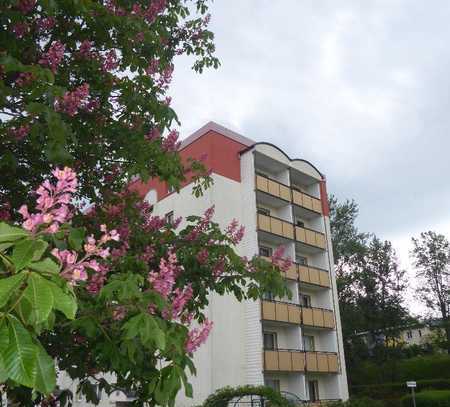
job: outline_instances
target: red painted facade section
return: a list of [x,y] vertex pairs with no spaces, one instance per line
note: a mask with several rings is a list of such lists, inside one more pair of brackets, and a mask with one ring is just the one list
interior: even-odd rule
[[[210,130],[190,144],[186,146],[180,151],[180,155],[183,162],[187,162],[188,158],[191,158],[203,161],[207,169],[214,173],[239,182],[241,181],[239,152],[248,147],[217,132]],[[156,190],[157,194],[157,200],[159,201],[169,195],[167,183],[163,182],[158,179],[152,179],[145,183],[137,181],[129,186],[130,190],[137,192],[143,197],[152,189]],[[186,175],[187,180],[181,185],[184,186],[190,183],[192,176]]]
[[320,194],[322,206],[322,209],[323,215],[329,217],[329,211],[330,213],[329,207],[327,191],[326,186],[326,181],[327,180],[323,179],[320,182]]

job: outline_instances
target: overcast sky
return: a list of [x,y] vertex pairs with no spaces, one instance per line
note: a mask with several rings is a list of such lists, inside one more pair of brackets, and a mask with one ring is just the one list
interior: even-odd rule
[[449,158],[450,136],[450,1],[381,0],[362,1],[288,0],[216,0],[211,7],[212,20],[211,27],[216,36],[217,53],[222,65],[218,70],[210,70],[199,76],[190,70],[188,59],[178,59],[171,93],[174,107],[182,123],[181,131],[184,138],[211,119],[256,141],[269,141],[279,146],[291,156],[311,160],[327,177],[329,191],[341,199],[354,198],[360,205],[359,228],[394,242],[403,266],[409,268],[410,237],[430,228],[450,236],[450,162]]

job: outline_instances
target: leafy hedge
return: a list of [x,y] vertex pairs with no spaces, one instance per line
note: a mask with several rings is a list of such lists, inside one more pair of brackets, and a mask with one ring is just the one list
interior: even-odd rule
[[[390,383],[370,385],[360,386],[351,386],[351,394],[356,397],[364,397],[381,400],[400,398],[406,394],[408,390],[405,382],[398,382],[394,383]],[[420,392],[424,390],[450,390],[450,379],[432,379],[430,380],[421,380],[417,381],[417,387],[416,391]]]
[[[450,390],[436,390],[434,391],[424,391],[416,395],[416,403],[417,407],[450,407]],[[402,399],[402,407],[409,407],[413,405],[412,400],[412,396],[408,395]]]
[[385,407],[385,405],[382,401],[378,400],[374,400],[369,398],[361,398],[353,399],[353,398],[349,400],[344,402],[334,402],[327,404],[327,407]]
[[248,395],[256,395],[264,397],[269,401],[271,406],[284,407],[292,407],[292,404],[279,393],[267,386],[242,386],[234,388],[230,387],[226,387],[219,389],[205,400],[201,407],[227,407],[229,402],[236,397]]
[[445,378],[450,379],[450,356],[446,354],[436,354],[438,355],[420,356],[408,359],[400,360],[392,360],[383,364],[378,364],[368,361],[362,363],[350,373],[352,385],[363,385],[393,382],[403,382],[409,380],[423,380],[440,379]]

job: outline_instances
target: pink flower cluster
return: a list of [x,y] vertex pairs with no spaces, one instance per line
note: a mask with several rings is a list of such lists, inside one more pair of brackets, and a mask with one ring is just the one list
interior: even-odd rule
[[17,86],[22,87],[27,86],[33,82],[35,78],[33,73],[31,72],[21,72],[15,82]]
[[71,199],[71,194],[75,192],[77,185],[76,173],[71,169],[66,167],[62,170],[58,168],[52,171],[53,176],[57,179],[56,185],[51,184],[49,180],[44,181],[40,187],[36,191],[38,196],[36,208],[39,212],[31,214],[28,211],[28,207],[24,204],[19,210],[19,212],[25,220],[22,225],[24,229],[28,230],[35,233],[41,225],[47,226],[45,230],[48,233],[56,233],[59,229],[60,225],[66,222],[71,218],[72,214],[68,206]]
[[282,272],[287,272],[292,265],[293,264],[291,259],[289,258],[285,258],[284,256],[285,252],[285,248],[282,246],[278,246],[275,250],[272,255],[271,259],[272,263],[280,268]]
[[18,22],[12,26],[11,31],[13,32],[17,39],[21,39],[22,38],[29,32],[30,28],[28,24],[24,22]]
[[185,344],[185,348],[188,353],[193,353],[199,348],[201,344],[205,343],[213,326],[213,322],[206,319],[204,323],[199,328],[195,328],[189,331],[187,340]]
[[55,103],[55,110],[64,112],[70,116],[74,116],[80,108],[89,109],[89,100],[88,102],[89,94],[89,85],[86,83],[76,88],[73,92],[66,92],[62,98],[58,98]]
[[176,253],[170,252],[167,259],[161,258],[158,272],[154,271],[149,272],[148,280],[152,285],[153,289],[163,297],[167,299],[172,292],[175,282],[176,277],[183,271],[183,267],[178,264]]
[[53,17],[44,17],[36,20],[36,24],[38,31],[42,31],[41,32],[47,31],[53,28],[56,22],[55,18]]
[[55,73],[64,56],[65,46],[59,41],[54,41],[47,52],[43,54],[41,58],[38,62],[43,66],[47,66],[51,69],[53,73]]
[[162,147],[164,151],[169,152],[174,152],[178,151],[179,148],[181,144],[182,143],[178,141],[179,137],[179,132],[175,130],[171,130],[165,139],[162,140]]
[[11,134],[15,139],[20,141],[21,140],[25,138],[28,134],[30,130],[30,126],[28,125],[23,125],[18,128],[11,128],[10,131]]
[[161,65],[159,59],[153,59],[150,63],[146,69],[146,73],[151,77],[156,86],[162,89],[167,90],[172,79],[172,75],[174,70],[173,64],[170,64],[161,69]]
[[172,318],[179,318],[183,312],[186,305],[191,299],[193,295],[193,290],[190,284],[183,289],[177,288],[173,291],[172,310]]
[[195,225],[186,238],[188,240],[193,241],[197,239],[200,233],[205,232],[208,227],[214,214],[215,209],[214,205],[213,205],[204,212],[203,216],[200,221],[197,225]]
[[110,50],[110,51],[106,53],[105,57],[102,63],[102,70],[105,72],[109,72],[114,70],[118,67],[119,63],[117,57],[116,51],[114,50]]
[[132,8],[132,14],[138,16],[142,17],[150,24],[155,20],[157,16],[163,12],[167,5],[167,0],[152,0],[150,6],[145,10],[138,4],[134,4]]
[[85,254],[83,258],[77,261],[78,256],[77,252],[68,250],[60,250],[56,248],[52,250],[52,254],[59,260],[63,268],[61,275],[73,284],[79,281],[85,281],[89,278],[86,268],[94,271],[87,286],[87,290],[92,293],[96,293],[100,290],[104,283],[108,269],[105,265],[99,263],[94,257],[99,257],[105,259],[110,255],[109,248],[104,245],[110,241],[119,241],[119,234],[115,229],[108,232],[105,225],[101,225],[101,231],[104,233],[98,241],[92,236],[87,237],[84,246]]
[[5,204],[0,205],[0,220],[3,221],[7,221],[11,219],[11,215],[10,210],[11,210],[11,206],[9,202],[3,203]]
[[26,14],[27,14],[33,10],[36,4],[36,0],[21,0],[19,1],[18,2],[17,7],[21,13]]
[[239,224],[237,220],[233,219],[229,226],[227,228],[225,232],[228,237],[234,245],[237,245],[242,239],[244,235],[245,231],[245,227],[241,225],[240,227]]

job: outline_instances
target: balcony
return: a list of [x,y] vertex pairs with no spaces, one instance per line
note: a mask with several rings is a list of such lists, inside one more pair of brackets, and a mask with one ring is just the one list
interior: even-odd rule
[[295,238],[296,242],[298,242],[302,249],[309,252],[313,252],[318,250],[320,251],[326,249],[326,240],[324,234],[305,227],[295,226]]
[[264,370],[272,372],[300,372],[323,373],[338,373],[339,371],[338,357],[337,353],[325,352],[315,352],[294,350],[275,349],[277,350],[264,350]]
[[292,191],[292,203],[297,206],[299,211],[299,215],[304,217],[309,218],[315,215],[322,215],[322,205],[321,200],[313,196],[306,193],[293,188]]
[[335,329],[335,321],[333,311],[321,308],[310,307],[310,308],[302,307],[296,304],[277,301],[271,301],[263,300],[261,310],[262,314],[261,316],[262,320],[302,325],[314,328],[323,329]]
[[272,197],[280,199],[290,203],[292,201],[292,197],[290,187],[283,184],[279,182],[264,176],[257,174],[255,180],[256,190],[272,196]]
[[303,265],[297,265],[298,269],[298,278],[300,282],[306,285],[325,287],[330,288],[330,282],[329,271],[325,270],[311,266]]
[[[298,269],[296,264],[294,263],[292,263],[288,270],[285,272],[281,271],[282,274],[284,278],[291,280],[298,281]],[[270,257],[261,256],[259,257],[270,263],[272,263],[272,261]]]
[[286,221],[279,218],[274,217],[265,215],[258,213],[258,229],[264,232],[266,232],[284,239],[294,240],[294,227],[292,223]]

